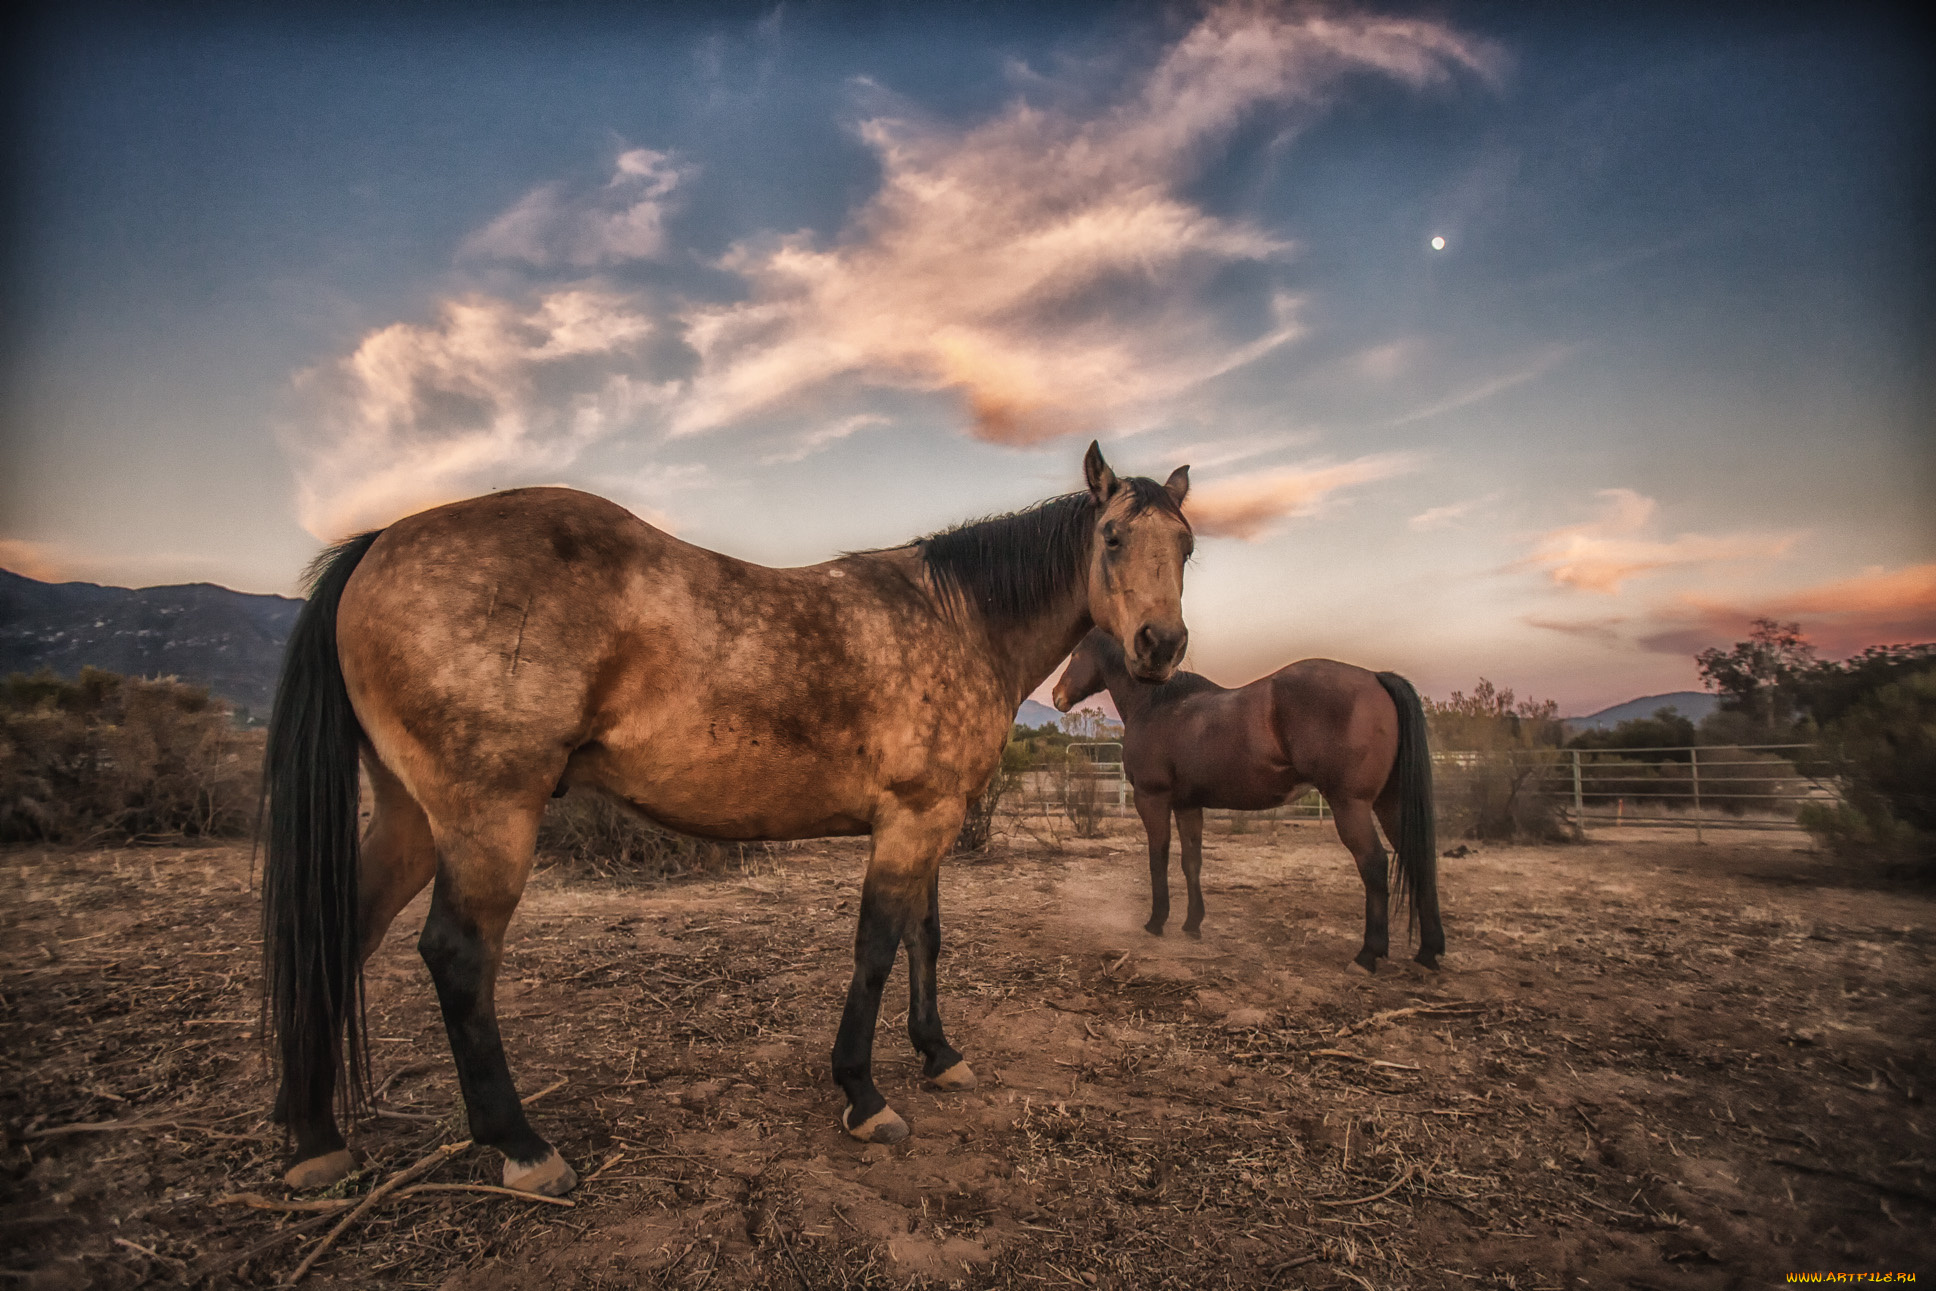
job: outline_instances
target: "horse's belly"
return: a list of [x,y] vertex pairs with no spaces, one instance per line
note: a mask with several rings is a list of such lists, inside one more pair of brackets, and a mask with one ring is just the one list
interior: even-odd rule
[[696,836],[726,839],[792,839],[869,833],[877,795],[866,767],[822,756],[764,754],[755,746],[710,756],[704,751],[672,751],[670,755],[608,749],[588,750],[574,761],[566,782],[592,784],[605,789],[667,827]]

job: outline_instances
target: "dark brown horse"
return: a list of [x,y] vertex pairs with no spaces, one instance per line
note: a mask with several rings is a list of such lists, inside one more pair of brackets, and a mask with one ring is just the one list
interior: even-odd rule
[[1366,939],[1354,961],[1370,972],[1388,952],[1388,861],[1373,817],[1382,822],[1397,854],[1396,876],[1401,902],[1409,891],[1412,914],[1422,936],[1416,961],[1434,968],[1445,947],[1437,896],[1431,769],[1422,704],[1406,679],[1324,659],[1303,660],[1233,691],[1183,670],[1159,685],[1137,679],[1119,646],[1102,633],[1092,631],[1080,644],[1054,690],[1054,702],[1063,712],[1106,687],[1123,721],[1125,767],[1149,841],[1153,909],[1146,930],[1160,935],[1169,914],[1168,861],[1171,813],[1176,816],[1189,901],[1183,931],[1197,936],[1205,913],[1200,884],[1203,808],[1262,810],[1277,806],[1316,786],[1332,809],[1339,838],[1353,855],[1366,889]]
[[[493,1003],[505,931],[529,872],[544,803],[561,785],[598,788],[672,829],[721,840],[871,834],[850,986],[833,1053],[833,1074],[848,1099],[841,1122],[858,1140],[895,1141],[908,1132],[870,1078],[880,994],[900,946],[909,951],[909,1034],[935,1086],[967,1089],[975,1076],[945,1037],[937,1009],[938,863],[997,764],[1016,708],[1094,624],[1130,644],[1133,670],[1155,681],[1169,676],[1187,643],[1179,602],[1192,536],[1181,512],[1187,467],[1164,484],[1116,477],[1093,444],[1084,462],[1088,490],[896,547],[795,569],[768,569],[688,545],[600,498],[559,488],[519,489],[440,507],[346,542],[323,556],[288,647],[267,751],[268,831],[264,887],[265,993],[283,1072],[279,1108],[296,1141],[291,1186],[326,1185],[351,1167],[335,1117],[336,1094],[357,1105],[368,1069],[361,1024],[361,967],[401,908],[428,883],[433,891],[419,947],[436,987],[474,1139],[502,1151],[507,1186],[560,1194],[576,1175],[526,1120],[508,1066]],[[374,818],[357,839],[359,757],[374,787]]]

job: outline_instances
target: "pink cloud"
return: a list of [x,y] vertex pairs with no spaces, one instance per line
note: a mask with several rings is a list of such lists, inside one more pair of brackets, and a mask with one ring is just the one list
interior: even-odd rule
[[437,321],[427,325],[394,324],[369,334],[349,357],[298,377],[314,416],[286,437],[298,463],[298,516],[312,535],[331,538],[500,483],[504,477],[518,483],[563,465],[642,406],[662,401],[669,392],[630,374],[628,367],[653,325],[629,300],[585,287],[547,293],[528,307],[485,296],[446,302]]
[[575,193],[556,183],[534,189],[466,242],[459,256],[522,261],[538,266],[561,265],[588,268],[657,257],[665,248],[664,222],[673,192],[685,173],[665,154],[648,149],[632,149],[618,156],[612,177],[601,189]]
[[1253,540],[1273,532],[1283,520],[1315,511],[1331,495],[1343,489],[1413,470],[1417,460],[1409,454],[1382,454],[1334,465],[1288,468],[1194,486],[1184,508],[1194,530],[1200,535]]
[[1889,570],[1875,568],[1850,578],[1758,599],[1733,599],[1690,594],[1679,597],[1655,613],[1664,629],[1640,640],[1645,649],[1665,653],[1687,653],[1744,639],[1754,618],[1801,623],[1808,638],[1826,655],[1841,656],[1875,645],[1936,640],[1936,562]]
[[1289,246],[1251,223],[1210,215],[1187,199],[1186,186],[1240,121],[1263,106],[1314,111],[1352,74],[1373,71],[1419,87],[1493,65],[1488,49],[1435,24],[1233,3],[1216,6],[1111,106],[1090,116],[1020,101],[981,126],[961,132],[881,115],[860,131],[882,161],[883,186],[839,240],[824,248],[805,235],[737,247],[725,262],[751,289],[745,302],[689,309],[685,336],[702,357],[701,371],[673,421],[675,434],[709,431],[836,379],[960,395],[980,438],[1019,445],[1120,423],[1300,336],[1295,298],[1279,297],[1273,322],[1248,340],[1230,341],[1203,298],[1213,277],[1230,264],[1282,257]]
[[1721,562],[1775,558],[1787,552],[1800,537],[1793,534],[1739,534],[1716,536],[1687,532],[1667,541],[1648,537],[1658,503],[1628,488],[1602,489],[1598,495],[1605,500],[1600,517],[1588,522],[1556,529],[1536,538],[1531,553],[1515,566],[1542,569],[1556,585],[1604,594],[1617,593],[1626,581],[1665,570]]

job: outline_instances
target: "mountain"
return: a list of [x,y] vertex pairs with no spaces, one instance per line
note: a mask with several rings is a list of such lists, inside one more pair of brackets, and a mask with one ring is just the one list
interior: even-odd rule
[[1036,728],[1045,724],[1052,725],[1059,725],[1062,715],[1053,708],[1032,699],[1025,699],[1014,717],[1015,723],[1027,727]]
[[166,675],[209,688],[213,694],[264,718],[271,707],[283,646],[303,602],[287,597],[240,593],[207,583],[131,589],[83,583],[45,583],[0,569],[0,675],[48,668],[70,678],[86,665],[128,675]]
[[1718,708],[1718,696],[1707,692],[1674,692],[1634,699],[1586,716],[1561,719],[1569,731],[1609,730],[1627,720],[1650,718],[1660,708],[1672,708],[1681,716],[1697,723]]

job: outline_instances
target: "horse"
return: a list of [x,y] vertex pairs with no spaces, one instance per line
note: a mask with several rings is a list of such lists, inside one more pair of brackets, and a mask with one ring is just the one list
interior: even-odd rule
[[1396,885],[1422,935],[1416,961],[1435,969],[1445,946],[1438,902],[1431,769],[1423,709],[1416,691],[1403,677],[1324,659],[1305,659],[1234,690],[1194,673],[1177,670],[1166,683],[1146,681],[1106,634],[1092,631],[1078,646],[1052,693],[1061,712],[1106,688],[1124,724],[1124,765],[1148,839],[1153,906],[1145,930],[1161,936],[1169,914],[1168,862],[1171,813],[1176,819],[1189,901],[1183,932],[1199,937],[1205,909],[1200,886],[1203,808],[1262,810],[1281,805],[1308,787],[1317,787],[1331,807],[1338,836],[1354,857],[1366,891],[1365,942],[1353,961],[1370,973],[1388,953],[1388,860],[1373,819],[1380,820],[1397,853]]
[[[576,1186],[575,1172],[527,1120],[509,1068],[493,1002],[506,928],[529,876],[541,812],[556,791],[580,785],[610,794],[651,821],[690,835],[735,841],[871,834],[849,987],[831,1058],[847,1133],[864,1142],[896,1142],[909,1131],[871,1079],[881,990],[902,945],[909,965],[908,1032],[929,1083],[946,1091],[973,1087],[974,1072],[945,1036],[937,1007],[938,864],[997,765],[1017,706],[1094,626],[1128,644],[1129,669],[1152,682],[1168,678],[1187,645],[1180,593],[1194,538],[1182,512],[1187,466],[1166,481],[1116,477],[1093,442],[1084,458],[1085,490],[909,542],[798,568],[765,568],[680,541],[607,500],[565,488],[521,488],[440,506],[338,544],[316,559],[279,680],[266,751],[263,905],[265,1029],[282,1075],[276,1113],[295,1143],[285,1182],[298,1189],[333,1184],[352,1168],[335,1113],[366,1106],[369,1072],[361,970],[398,912],[428,884],[432,893],[418,948],[434,982],[474,1141],[501,1152],[505,1187],[557,1196]],[[373,816],[358,839],[359,760],[373,789]]]

